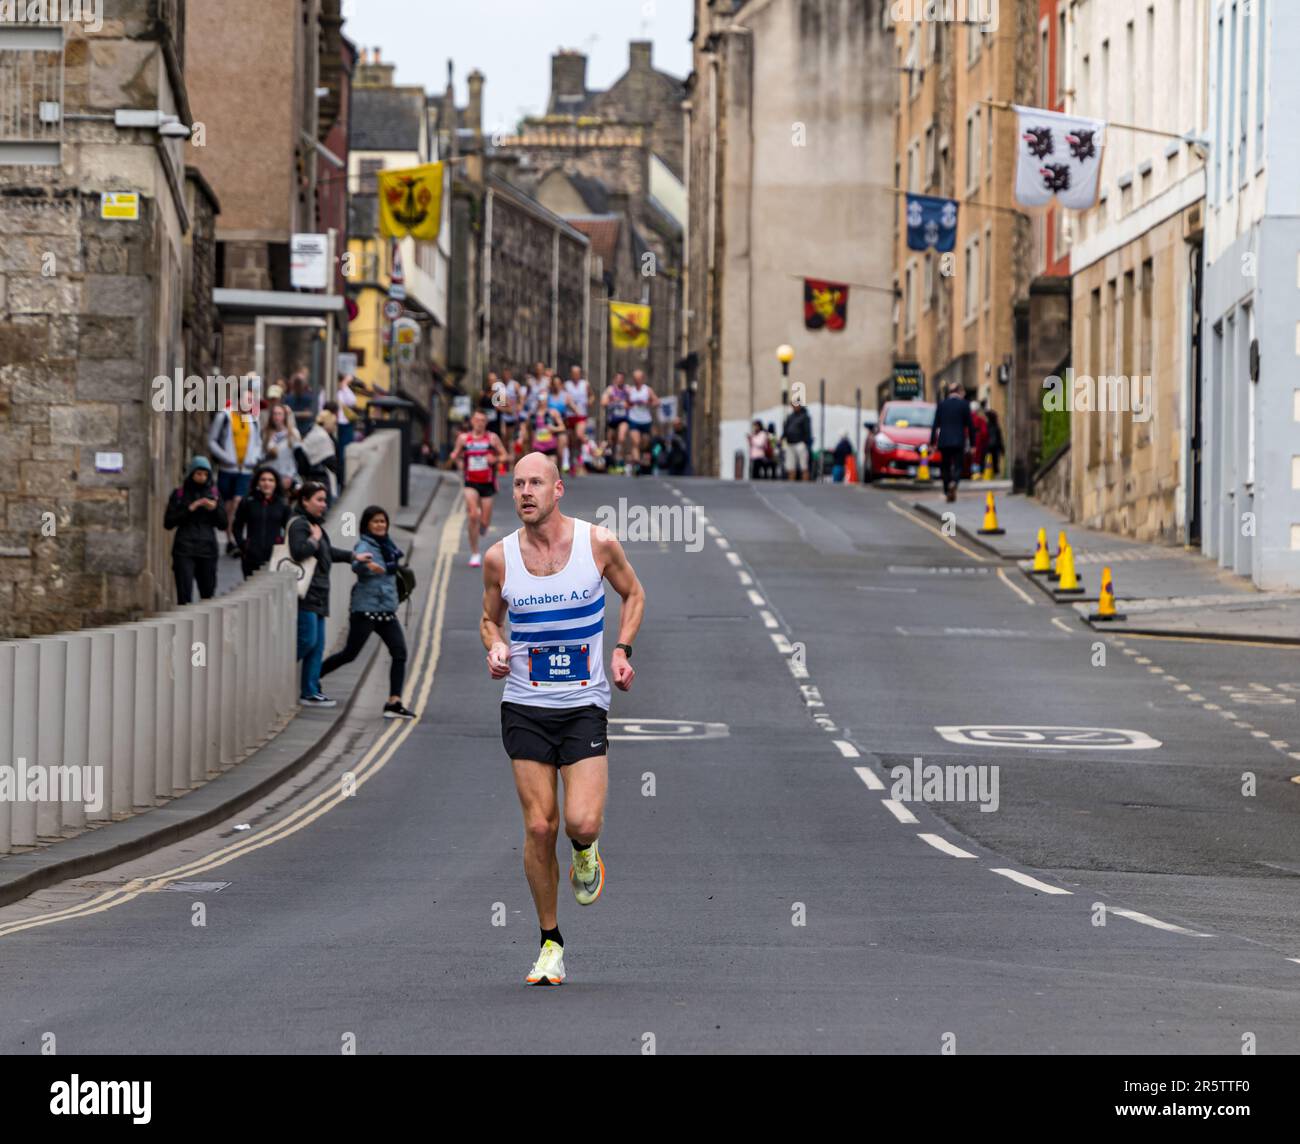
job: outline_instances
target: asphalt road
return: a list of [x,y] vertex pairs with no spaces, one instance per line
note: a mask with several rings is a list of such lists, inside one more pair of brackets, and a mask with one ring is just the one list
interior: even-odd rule
[[[1300,671],[1293,651],[1097,636],[985,553],[942,535],[886,493],[858,488],[595,478],[573,485],[564,507],[589,519],[619,503],[703,512],[709,531],[627,544],[650,599],[631,694],[615,694],[603,899],[584,910],[560,887],[569,981],[562,989],[524,989],[538,934],[520,863],[521,823],[477,630],[481,577],[467,568],[460,520],[426,525],[420,555],[435,601],[411,619],[420,723],[399,728],[375,718],[387,664],[382,656],[333,750],[265,803],[211,833],[86,881],[64,884],[0,911],[0,1052],[31,1053],[53,1032],[60,1052],[337,1052],[353,1036],[357,1052],[805,1052],[1238,1053],[1247,1034],[1261,1053],[1300,1052],[1300,787]],[[977,801],[892,802],[894,766],[977,766],[988,811]]]

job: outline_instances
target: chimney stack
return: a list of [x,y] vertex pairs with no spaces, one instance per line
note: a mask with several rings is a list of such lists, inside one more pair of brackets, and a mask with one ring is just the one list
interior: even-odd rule
[[481,71],[474,69],[469,73],[467,80],[469,95],[465,114],[466,126],[473,131],[476,139],[481,138],[482,132],[482,97],[485,78]]
[[584,100],[586,95],[585,81],[587,58],[582,52],[571,50],[560,50],[552,56],[551,98],[548,110],[552,113],[562,113]]
[[652,41],[646,40],[634,40],[629,43],[630,52],[629,57],[630,70],[652,70]]

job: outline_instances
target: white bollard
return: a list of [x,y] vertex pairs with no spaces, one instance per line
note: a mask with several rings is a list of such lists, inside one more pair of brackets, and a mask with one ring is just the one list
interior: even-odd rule
[[37,837],[44,839],[60,839],[62,835],[62,777],[66,764],[64,738],[66,694],[67,646],[61,639],[44,638],[36,641],[39,657],[39,671],[37,705],[37,747],[35,760],[44,770],[46,778],[46,796],[37,806]]
[[191,611],[183,611],[174,615],[172,694],[173,706],[173,722],[171,787],[174,795],[179,796],[191,787],[190,769],[192,729],[192,676],[191,661],[193,637],[193,620]]
[[156,684],[158,665],[158,640],[156,628],[146,623],[132,626],[136,636],[136,649],[134,683],[134,736],[132,762],[132,803],[135,808],[150,808],[156,805],[155,781],[156,717]]
[[112,717],[112,784],[111,808],[113,816],[130,815],[133,804],[133,786],[136,706],[135,702],[136,680],[135,668],[137,636],[135,629],[124,627],[109,630],[113,645]]
[[[19,645],[15,643],[0,643],[0,766],[13,766],[15,762],[12,754],[13,736],[13,705],[16,652]],[[6,799],[0,799],[0,854],[9,853],[11,848],[13,803]]]
[[208,709],[207,704],[207,664],[210,645],[208,615],[201,607],[191,606],[185,611],[192,624],[192,640],[186,662],[186,673],[182,686],[188,686],[190,694],[190,713],[188,761],[190,786],[199,786],[205,781],[207,775],[206,754]]
[[97,822],[111,819],[111,792],[113,788],[113,709],[114,636],[110,630],[90,631],[91,653],[87,747],[88,765],[98,768],[102,779],[103,799],[98,809],[87,808],[86,814],[89,821]]
[[[63,731],[63,762],[69,767],[79,769],[83,775],[90,770],[90,689],[92,642],[88,634],[74,634],[61,637],[66,646],[65,699]],[[63,802],[61,817],[65,834],[85,829],[87,799],[78,801],[70,800]],[[99,798],[106,798],[107,771],[99,770],[93,774]]]
[[[37,640],[26,640],[18,645],[14,667],[12,753],[14,765],[20,768],[19,779],[21,784],[21,768],[37,764],[38,690],[40,648]],[[37,843],[36,804],[28,799],[26,790],[18,789],[15,794],[11,817],[12,846],[33,846]]]

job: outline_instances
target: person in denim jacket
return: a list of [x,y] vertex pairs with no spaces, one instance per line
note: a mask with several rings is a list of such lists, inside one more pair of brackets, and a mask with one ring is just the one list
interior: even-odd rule
[[344,650],[324,660],[321,670],[323,676],[353,661],[361,651],[373,631],[380,636],[390,652],[390,695],[384,710],[384,718],[416,718],[415,714],[403,705],[401,695],[405,681],[407,650],[403,630],[396,614],[399,605],[396,573],[404,553],[389,537],[389,516],[381,506],[370,506],[363,511],[352,567],[357,579],[352,591],[348,637]]

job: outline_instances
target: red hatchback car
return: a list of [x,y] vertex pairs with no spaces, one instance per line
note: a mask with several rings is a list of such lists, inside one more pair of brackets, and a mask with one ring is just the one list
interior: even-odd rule
[[[894,401],[884,404],[877,424],[867,437],[863,469],[867,480],[885,477],[915,477],[921,459],[920,450],[928,447],[936,409],[935,403],[920,401]],[[938,466],[937,450],[929,453],[929,463]]]

